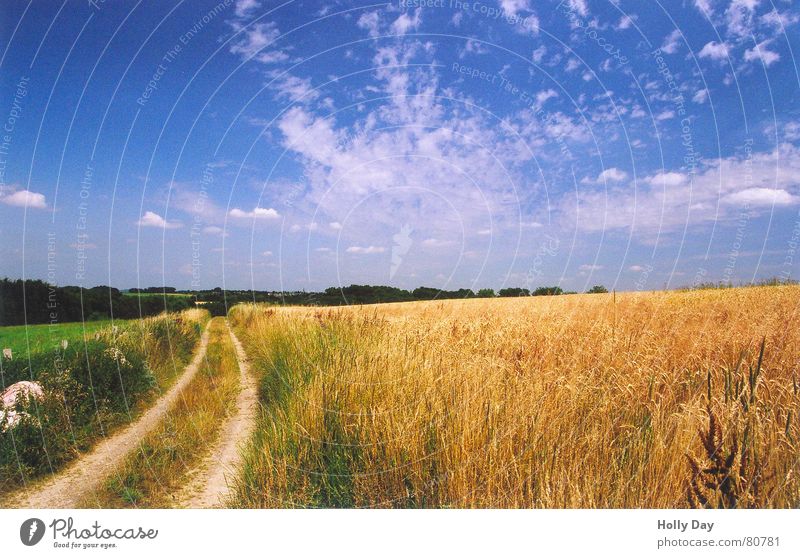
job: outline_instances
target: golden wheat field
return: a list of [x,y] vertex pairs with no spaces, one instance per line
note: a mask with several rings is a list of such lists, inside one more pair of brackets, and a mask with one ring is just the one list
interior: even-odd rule
[[238,485],[234,505],[253,507],[291,506],[557,508],[787,507],[800,506],[798,435],[800,344],[797,286],[677,292],[612,294],[410,303],[328,309],[238,306],[231,317],[260,377],[260,396],[264,409],[257,436],[248,449],[244,474]]

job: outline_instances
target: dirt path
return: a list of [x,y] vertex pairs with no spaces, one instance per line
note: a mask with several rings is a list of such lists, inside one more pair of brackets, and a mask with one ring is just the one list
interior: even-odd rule
[[250,373],[246,354],[240,342],[228,324],[228,329],[235,349],[240,371],[240,389],[236,402],[236,413],[224,423],[217,442],[208,456],[201,461],[191,479],[176,496],[176,507],[191,508],[217,508],[224,507],[231,492],[231,481],[237,474],[242,462],[240,448],[250,437],[255,427],[258,407],[258,397],[256,383]]
[[157,426],[183,390],[195,376],[205,355],[209,337],[209,322],[202,334],[200,342],[190,363],[177,381],[158,401],[133,423],[99,443],[87,454],[79,458],[66,468],[40,483],[32,484],[7,496],[0,501],[0,508],[74,508],[83,500],[89,497],[103,480],[107,478],[132,450],[136,449],[138,442]]

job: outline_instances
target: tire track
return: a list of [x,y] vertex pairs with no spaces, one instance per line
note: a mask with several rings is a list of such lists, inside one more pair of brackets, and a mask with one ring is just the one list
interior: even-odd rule
[[232,491],[232,482],[238,475],[242,463],[241,446],[249,440],[255,428],[259,403],[256,382],[250,373],[248,360],[243,347],[226,320],[229,333],[234,346],[239,367],[241,388],[236,401],[236,413],[225,422],[215,445],[209,455],[201,461],[194,476],[176,496],[176,507],[191,508],[225,508]]

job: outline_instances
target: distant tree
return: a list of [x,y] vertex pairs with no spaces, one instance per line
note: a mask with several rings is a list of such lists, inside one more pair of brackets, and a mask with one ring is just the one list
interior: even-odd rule
[[166,293],[176,293],[176,288],[172,287],[165,287],[149,287],[141,289],[137,288],[133,288],[129,289],[129,292],[134,293],[159,294]]
[[504,297],[512,297],[529,296],[531,292],[527,289],[523,288],[505,288],[499,290],[499,296]]
[[191,307],[193,303],[189,297],[168,297],[156,294],[145,294],[142,289],[137,289],[134,296],[125,295],[117,288],[102,286],[87,288],[72,286],[58,287],[38,280],[14,281],[0,278],[0,325],[36,324],[56,321],[67,322],[114,318],[128,319],[157,314],[164,311],[176,311]]
[[532,292],[533,296],[552,296],[564,294],[564,290],[557,286],[551,287],[539,287]]
[[442,292],[440,289],[422,286],[415,289],[411,293],[415,300],[432,300],[440,297]]
[[600,294],[607,293],[609,292],[607,288],[602,285],[596,285],[587,291],[588,294]]
[[484,289],[480,289],[477,294],[478,297],[485,298],[491,298],[496,297],[496,294],[493,288],[484,288]]
[[786,286],[797,285],[799,282],[788,277],[773,277],[761,280],[755,283],[751,283],[751,286]]

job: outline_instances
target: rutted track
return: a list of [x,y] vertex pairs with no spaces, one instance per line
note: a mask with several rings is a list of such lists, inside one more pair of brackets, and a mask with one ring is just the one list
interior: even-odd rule
[[192,478],[177,494],[177,507],[194,508],[217,508],[225,506],[231,491],[231,481],[237,474],[241,465],[241,445],[249,439],[255,427],[258,404],[258,399],[256,383],[250,373],[246,354],[240,342],[228,324],[228,330],[235,349],[240,372],[240,390],[236,402],[236,413],[223,424],[218,441],[208,456],[202,460]]
[[79,458],[62,471],[39,483],[33,483],[4,497],[0,502],[0,508],[76,508],[78,503],[90,497],[101,482],[111,474],[130,452],[136,448],[139,441],[158,425],[180,395],[181,391],[191,382],[198,370],[206,352],[209,336],[209,327],[207,323],[191,362],[177,381],[158,401],[133,423],[99,443],[87,454]]

